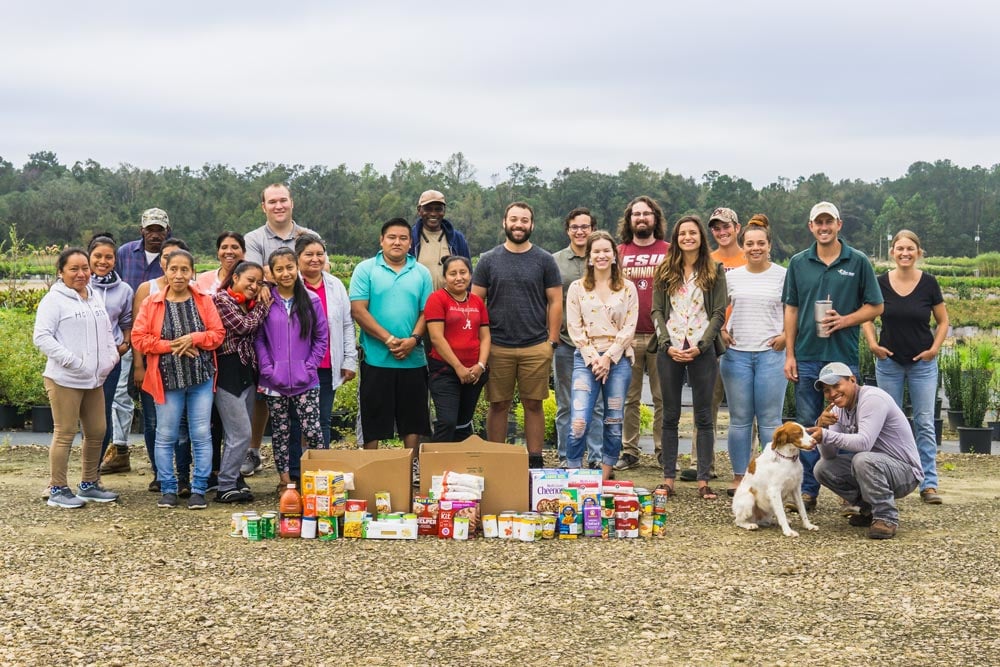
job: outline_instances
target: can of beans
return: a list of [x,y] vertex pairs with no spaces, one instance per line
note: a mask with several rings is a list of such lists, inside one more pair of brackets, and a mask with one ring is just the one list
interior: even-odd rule
[[259,518],[257,513],[252,511],[247,511],[249,512],[244,512],[241,521],[241,531],[244,538],[249,539],[248,524],[249,520]]
[[266,512],[261,515],[261,527],[263,539],[276,539],[277,523],[277,512]]
[[551,512],[546,512],[541,514],[542,532],[542,539],[554,539],[556,532],[556,514]]
[[260,541],[263,539],[261,533],[261,519],[257,516],[247,518],[247,532],[248,540],[253,541]]

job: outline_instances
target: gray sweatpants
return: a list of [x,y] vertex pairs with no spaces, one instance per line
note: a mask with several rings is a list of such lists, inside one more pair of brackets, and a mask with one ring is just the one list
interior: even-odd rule
[[250,444],[251,436],[251,416],[257,388],[252,385],[245,388],[239,397],[222,388],[217,389],[214,400],[223,425],[225,436],[225,443],[218,474],[219,491],[223,492],[235,489],[240,470]]
[[905,497],[917,487],[918,482],[909,464],[885,454],[876,452],[861,452],[853,454],[843,452],[833,459],[821,458],[815,465],[814,474],[818,482],[843,498],[855,504],[861,499],[871,505],[873,517],[894,525],[899,523],[899,513],[894,499]]

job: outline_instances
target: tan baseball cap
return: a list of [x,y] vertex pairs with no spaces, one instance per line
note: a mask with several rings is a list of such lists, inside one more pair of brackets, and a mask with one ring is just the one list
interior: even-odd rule
[[141,216],[141,227],[144,228],[154,225],[158,225],[166,228],[170,228],[169,218],[166,212],[159,208],[151,208],[144,211]]
[[428,190],[421,194],[418,201],[418,206],[423,206],[430,203],[440,203],[446,205],[445,196],[441,192],[434,190]]
[[831,215],[835,220],[840,220],[840,215],[836,206],[829,202],[823,201],[813,206],[810,212],[809,220],[814,221],[820,215],[825,213]]

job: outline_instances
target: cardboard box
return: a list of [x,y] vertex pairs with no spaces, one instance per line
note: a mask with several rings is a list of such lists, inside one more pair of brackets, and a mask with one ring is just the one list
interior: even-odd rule
[[523,446],[489,442],[475,435],[459,443],[425,443],[421,445],[420,461],[421,495],[428,495],[432,475],[439,475],[448,470],[479,475],[485,478],[485,487],[480,507],[481,514],[497,514],[506,510],[521,512],[527,511],[529,507],[529,484],[527,452]]
[[411,508],[411,481],[412,452],[408,449],[376,449],[372,450],[356,449],[345,450],[329,449],[312,449],[305,451],[301,459],[301,469],[303,473],[310,470],[334,470],[354,473],[354,490],[349,493],[350,497],[366,500],[369,508],[375,508],[375,492],[388,491],[391,495],[393,505],[401,509]]

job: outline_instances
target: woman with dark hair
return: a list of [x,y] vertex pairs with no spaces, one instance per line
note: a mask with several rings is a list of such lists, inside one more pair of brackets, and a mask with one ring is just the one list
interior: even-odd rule
[[356,376],[358,359],[354,322],[347,292],[342,282],[325,270],[328,264],[325,243],[315,234],[303,234],[296,239],[294,249],[297,256],[299,275],[305,287],[319,299],[328,324],[329,344],[318,370],[320,385],[319,399],[320,403],[320,420],[325,442],[329,443],[332,439],[331,426],[332,410],[336,389]]
[[259,363],[259,385],[266,397],[272,426],[272,450],[279,477],[278,494],[292,482],[289,463],[292,413],[297,417],[308,449],[327,449],[330,442],[324,442],[320,421],[318,369],[329,345],[329,326],[318,297],[312,294],[299,279],[296,255],[292,249],[282,247],[273,252],[269,258],[268,265],[276,286],[271,289],[272,301],[255,341],[255,348]]
[[254,344],[255,336],[271,305],[271,293],[263,281],[263,268],[255,262],[244,261],[237,264],[227,275],[212,299],[227,333],[217,352],[217,373],[215,400],[215,408],[227,437],[218,472],[218,489],[215,501],[223,503],[238,503],[249,502],[253,499],[240,475],[240,468],[251,441],[251,415],[256,395],[257,377],[257,360]]
[[463,440],[472,434],[472,422],[476,404],[489,376],[487,365],[490,351],[491,339],[487,309],[482,299],[469,291],[472,269],[469,259],[460,255],[452,255],[442,259],[442,268],[445,284],[429,296],[423,310],[432,348],[428,357],[429,391],[435,406],[435,419],[432,440],[436,442],[454,442]]
[[787,381],[784,375],[785,345],[782,293],[786,268],[770,262],[771,236],[768,218],[761,213],[752,217],[740,234],[739,241],[746,259],[746,265],[731,270],[726,275],[727,288],[732,308],[730,317],[721,334],[728,348],[720,363],[720,371],[728,399],[730,426],[728,434],[728,448],[734,476],[726,495],[733,496],[744,476],[752,455],[752,435],[755,418],[758,426],[760,443],[772,442],[774,430],[781,424],[781,413]]
[[174,474],[175,445],[185,414],[193,453],[193,471],[188,509],[204,509],[207,505],[205,498],[212,466],[210,419],[216,371],[214,350],[223,342],[225,331],[212,299],[191,283],[194,273],[194,257],[186,250],[174,250],[167,258],[165,270],[166,288],[151,295],[143,301],[133,330],[133,343],[137,351],[145,355],[145,371],[142,387],[156,402],[155,458],[162,494],[157,506],[164,508],[177,507],[178,482]]
[[[884,310],[881,316],[881,334],[877,341],[874,324],[870,321],[862,325],[863,332],[876,360],[876,377],[878,386],[890,394],[898,405],[902,407],[904,386],[909,389],[916,440],[924,476],[920,484],[921,499],[927,504],[941,504],[936,467],[936,441],[933,413],[938,384],[938,370],[936,357],[949,329],[949,317],[940,287],[934,276],[917,268],[918,260],[924,255],[919,237],[911,230],[900,230],[892,240],[889,251],[896,267],[877,278],[884,300]],[[932,332],[929,323],[932,314],[936,326]]]
[[664,480],[661,487],[673,496],[678,444],[678,427],[681,409],[681,392],[686,370],[692,393],[698,462],[698,495],[705,499],[716,499],[717,495],[708,485],[710,465],[714,457],[714,430],[712,422],[712,397],[718,372],[717,357],[726,350],[719,333],[724,320],[727,301],[726,279],[722,265],[711,259],[706,230],[698,216],[684,216],[674,225],[668,257],[656,269],[652,313],[659,351],[657,364],[664,406],[662,439]]
[[[132,309],[134,293],[132,288],[119,277],[115,270],[116,254],[116,243],[109,234],[102,233],[94,236],[88,245],[88,251],[91,273],[91,286],[101,292],[112,328],[119,357],[131,348]],[[119,360],[104,383],[105,417],[107,426],[101,450],[101,460],[105,461],[105,456],[115,430],[113,416],[114,399],[121,373],[121,364]],[[115,449],[107,458],[109,462],[120,457],[128,464],[128,453],[127,432],[122,431],[122,436],[127,440],[115,443]],[[131,424],[131,413],[128,420]]]
[[221,265],[216,269],[208,270],[198,275],[196,283],[201,290],[210,295],[214,295],[218,290],[237,264],[244,259],[246,247],[243,235],[237,232],[226,230],[219,234],[216,240],[217,256]]
[[572,382],[572,404],[569,436],[567,440],[567,463],[570,468],[582,467],[583,450],[599,393],[602,399],[604,410],[603,437],[601,459],[603,480],[613,479],[613,467],[618,460],[622,443],[622,428],[625,399],[631,379],[632,345],[638,319],[638,294],[633,282],[623,279],[613,238],[605,231],[596,231],[589,236],[585,250],[587,261],[584,277],[571,283],[567,295],[567,329],[575,346]]
[[[103,384],[119,360],[112,326],[102,296],[91,284],[90,258],[82,248],[69,248],[59,254],[56,266],[58,279],[39,303],[34,326],[33,342],[48,357],[42,377],[53,415],[54,430],[49,452],[50,472],[48,506],[77,509],[90,501],[109,502],[118,500],[118,494],[102,489],[99,477],[100,449],[106,426]],[[75,495],[68,485],[67,471],[71,448],[79,424],[83,432],[81,482]]]

